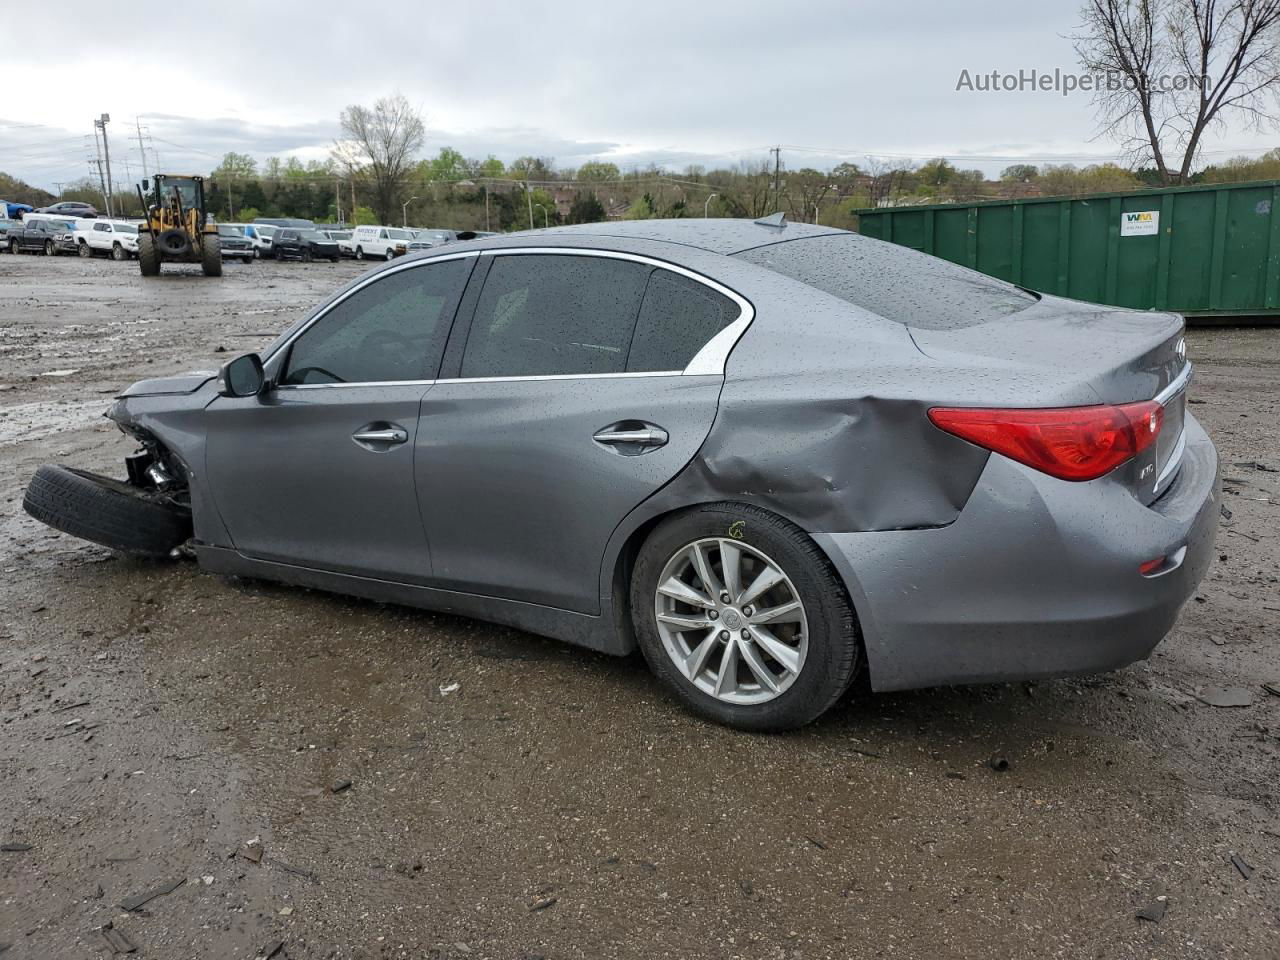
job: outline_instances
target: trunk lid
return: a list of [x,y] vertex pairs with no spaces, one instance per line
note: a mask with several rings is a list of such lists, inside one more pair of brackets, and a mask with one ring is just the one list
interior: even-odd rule
[[1164,407],[1164,420],[1157,442],[1113,473],[1144,503],[1151,503],[1172,484],[1182,452],[1188,373],[1183,318],[1175,314],[1134,311],[1044,296],[1021,310],[978,323],[939,329],[909,328],[920,351],[935,359],[967,363],[1032,376],[1049,390],[1028,398],[1027,406],[1045,406],[1044,396],[1061,395],[1063,406],[1092,402],[1118,404],[1159,399]]

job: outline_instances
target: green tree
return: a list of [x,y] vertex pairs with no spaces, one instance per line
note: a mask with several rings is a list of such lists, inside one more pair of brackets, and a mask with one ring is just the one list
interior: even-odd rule
[[652,196],[646,192],[632,203],[628,208],[625,214],[625,219],[632,220],[652,219],[656,217],[656,209]]
[[446,146],[441,148],[436,157],[423,162],[420,166],[420,172],[427,181],[456,181],[467,179],[471,174],[470,165],[464,156],[458,151],[450,147]]
[[611,162],[589,161],[580,166],[577,172],[577,179],[584,181],[612,181],[620,179],[620,172],[618,167]]
[[596,195],[589,192],[578,192],[575,197],[570,207],[567,222],[571,224],[578,224],[602,221],[606,219],[606,211]]
[[1016,183],[1029,183],[1035,181],[1041,173],[1035,164],[1019,163],[1008,166],[1001,171],[1000,177],[1001,181]]
[[474,171],[472,175],[481,177],[492,178],[501,178],[505,172],[505,168],[502,162],[490,153],[485,160],[480,162]]

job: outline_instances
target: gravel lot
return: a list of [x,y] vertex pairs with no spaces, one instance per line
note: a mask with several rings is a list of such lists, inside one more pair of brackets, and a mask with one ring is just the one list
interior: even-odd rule
[[[137,379],[215,366],[230,353],[256,348],[363,265],[230,264],[221,280],[176,273],[143,283],[133,263],[0,256],[0,844],[26,848],[0,851],[0,960],[110,957],[107,922],[149,958],[251,958],[270,953],[287,958],[919,957],[1209,958],[1280,957],[1280,699],[1261,685],[1280,682],[1278,551],[1280,531],[1280,329],[1204,329],[1189,334],[1195,411],[1218,444],[1228,483],[1216,565],[1154,658],[1117,674],[1082,680],[855,696],[810,729],[780,737],[738,734],[690,718],[663,693],[638,659],[610,659],[479,622],[202,573],[193,565],[131,562],[38,525],[21,511],[22,487],[40,462],[58,461],[119,475],[131,444],[101,415],[114,391]],[[1218,686],[1245,688],[1251,705],[1215,708],[1199,698]],[[127,912],[127,897],[182,884]]]

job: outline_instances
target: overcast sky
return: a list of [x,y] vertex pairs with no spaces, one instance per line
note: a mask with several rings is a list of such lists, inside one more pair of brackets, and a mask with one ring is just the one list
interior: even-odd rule
[[[310,159],[327,155],[342,106],[401,91],[426,114],[429,133],[426,154],[448,144],[471,156],[551,155],[563,167],[602,157],[625,167],[654,161],[678,170],[692,162],[710,166],[764,159],[769,145],[782,144],[786,166],[822,166],[870,155],[921,160],[941,154],[993,174],[1014,160],[1085,163],[1118,153],[1115,144],[1094,140],[1093,110],[1087,93],[956,91],[961,72],[1076,69],[1069,36],[1076,27],[1078,5],[1070,0],[841,0],[765,4],[754,0],[627,3],[352,4],[314,0],[305,4],[172,4],[130,6],[63,0],[39,5],[5,4],[5,92],[0,98],[0,170],[47,188],[86,176],[94,151],[92,119],[107,112],[115,180],[141,176],[134,118],[139,119],[165,169],[208,171],[227,150]],[[1205,160],[1268,149],[1280,139],[1237,128],[1214,133]],[[176,53],[166,61],[155,52],[168,44]]]

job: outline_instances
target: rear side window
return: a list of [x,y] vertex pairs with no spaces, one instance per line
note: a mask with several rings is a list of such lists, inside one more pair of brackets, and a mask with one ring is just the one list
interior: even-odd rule
[[727,297],[704,284],[660,268],[654,272],[648,284],[626,367],[629,372],[683,370],[706,343],[736,319],[740,312],[739,306]]
[[1037,301],[1037,296],[1013,285],[941,259],[908,248],[852,234],[839,234],[784,242],[744,251],[734,256],[775,271],[886,318],[914,328],[944,330],[973,326],[1021,311]]
[[468,259],[430,263],[385,275],[346,298],[321,317],[293,343],[282,384],[361,383],[433,379],[437,373],[444,342],[472,263]]
[[627,370],[627,357],[651,267],[629,261],[598,257],[532,254],[495,257],[479,299],[462,360],[461,377],[498,377],[619,373]]

